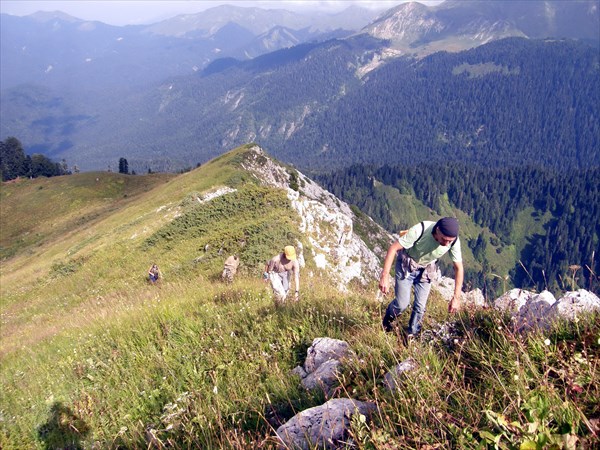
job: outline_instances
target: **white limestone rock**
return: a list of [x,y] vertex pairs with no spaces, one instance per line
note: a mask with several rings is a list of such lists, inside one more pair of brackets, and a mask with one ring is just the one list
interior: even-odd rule
[[[354,231],[355,216],[350,207],[301,173],[297,171],[300,187],[299,192],[289,187],[290,175],[285,167],[275,162],[257,146],[252,148],[253,156],[244,164],[244,168],[254,175],[264,184],[285,189],[293,207],[298,212],[299,222],[299,231],[306,236],[310,244],[312,256],[318,268],[326,271],[342,292],[346,292],[348,283],[355,279],[364,285],[379,277],[381,269],[380,259]],[[372,226],[378,237],[382,237],[387,241],[392,242],[392,237],[373,221]]]

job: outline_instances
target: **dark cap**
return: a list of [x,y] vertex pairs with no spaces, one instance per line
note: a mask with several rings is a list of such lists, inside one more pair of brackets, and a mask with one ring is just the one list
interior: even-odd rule
[[459,225],[457,219],[452,217],[445,217],[441,219],[436,223],[436,228],[444,235],[448,237],[457,237],[459,230]]

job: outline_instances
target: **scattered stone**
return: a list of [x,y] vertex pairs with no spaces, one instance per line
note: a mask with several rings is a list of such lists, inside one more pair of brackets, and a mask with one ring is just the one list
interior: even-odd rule
[[338,379],[339,371],[343,363],[349,359],[357,357],[350,347],[345,341],[324,337],[314,338],[312,345],[307,352],[307,356],[305,361],[303,367],[298,366],[291,372],[301,377],[301,383],[307,390],[322,389],[327,396],[331,396],[338,384]]
[[391,392],[399,388],[400,388],[399,380],[399,376],[404,373],[411,371],[417,368],[418,366],[417,362],[413,358],[409,358],[398,364],[395,368],[387,373],[384,377],[384,384]]
[[375,403],[358,401],[348,398],[339,398],[330,400],[322,405],[307,409],[297,414],[287,422],[278,428],[276,432],[280,442],[278,449],[297,449],[308,450],[313,448],[326,449],[336,449],[344,446],[347,442],[352,416],[357,413],[363,415],[367,420],[376,408]]
[[431,328],[422,330],[421,334],[423,342],[429,342],[440,341],[450,348],[455,346],[456,344],[464,339],[463,333],[460,329],[456,322],[446,322],[439,324],[436,327],[432,326]]

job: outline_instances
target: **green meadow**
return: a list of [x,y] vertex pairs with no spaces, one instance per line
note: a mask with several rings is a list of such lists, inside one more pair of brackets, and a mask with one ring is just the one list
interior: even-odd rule
[[[424,329],[435,330],[448,320],[454,321],[455,337],[450,341],[423,337],[406,344],[400,336],[384,333],[379,325],[388,300],[377,301],[375,279],[369,286],[351,285],[350,292],[341,293],[311,258],[310,241],[297,230],[299,220],[284,191],[263,186],[242,167],[248,147],[241,147],[190,172],[178,175],[154,174],[135,176],[101,172],[3,183],[0,189],[1,210],[0,449],[48,449],[69,448],[104,449],[241,449],[276,448],[275,430],[298,412],[325,402],[323,393],[305,391],[291,370],[302,363],[314,338],[326,336],[347,341],[359,357],[340,373],[338,395],[376,403],[377,408],[370,421],[353,420],[346,448],[375,449],[585,449],[599,446],[600,396],[600,322],[598,315],[583,316],[573,323],[557,323],[550,331],[516,334],[509,318],[491,309],[467,309],[449,319],[446,304],[436,293],[432,294]],[[307,266],[301,270],[301,301],[277,308],[260,276],[264,262],[288,243],[302,242]],[[392,392],[383,385],[384,375],[407,357],[415,359],[418,368],[399,377],[400,388]],[[236,253],[243,262],[232,285],[223,284],[219,278],[226,256]],[[158,285],[149,285],[145,277],[151,263],[157,263],[165,276]],[[230,193],[203,202],[204,195],[225,187]]]

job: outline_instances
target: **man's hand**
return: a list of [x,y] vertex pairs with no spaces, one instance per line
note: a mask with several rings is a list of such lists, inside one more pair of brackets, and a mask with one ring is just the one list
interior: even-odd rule
[[379,286],[380,291],[385,295],[390,291],[389,286],[390,286],[389,275],[393,262],[396,257],[398,251],[402,250],[403,248],[398,241],[394,241],[390,246],[387,251],[380,279]]
[[386,274],[382,274],[379,284],[379,289],[384,295],[388,294],[389,290],[389,276]]
[[448,310],[448,312],[452,314],[458,312],[460,308],[460,304],[461,302],[459,297],[455,295],[456,296],[453,296],[449,303]]

